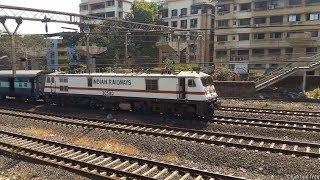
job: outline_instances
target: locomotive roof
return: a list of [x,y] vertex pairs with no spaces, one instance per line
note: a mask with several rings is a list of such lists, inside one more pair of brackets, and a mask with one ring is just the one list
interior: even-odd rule
[[206,77],[210,75],[201,72],[189,71],[183,71],[177,74],[165,74],[139,73],[93,73],[73,74],[69,74],[58,72],[52,73],[48,75],[65,76],[103,76],[112,76],[119,77],[123,76],[128,77]]
[[[17,70],[16,73],[16,77],[34,77],[38,75],[39,73],[44,72],[46,71],[40,70]],[[3,70],[1,71],[0,72],[0,77],[12,77],[12,70]]]

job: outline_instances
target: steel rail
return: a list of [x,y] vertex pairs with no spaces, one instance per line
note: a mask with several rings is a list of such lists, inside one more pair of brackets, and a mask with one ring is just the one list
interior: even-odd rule
[[68,144],[55,141],[46,140],[11,132],[0,130],[0,151],[4,151],[11,154],[17,154],[33,160],[41,161],[75,171],[77,171],[84,175],[97,178],[112,179],[126,179],[130,178],[139,179],[189,179],[208,179],[212,178],[217,179],[244,179],[242,178],[228,175],[224,175],[216,173],[180,166],[134,157],[107,152]]
[[280,153],[288,155],[292,155],[305,156],[313,158],[320,158],[320,144],[316,143],[284,140],[278,139],[249,136],[227,133],[222,133],[181,128],[142,124],[123,122],[108,120],[84,118],[56,115],[45,113],[37,113],[25,111],[19,113],[12,111],[5,112],[1,109],[0,114],[10,116],[20,117],[38,121],[44,121],[50,123],[55,123],[65,125],[107,130],[120,133],[137,134],[155,137],[170,138],[174,140],[181,140],[204,144],[202,143],[213,145],[232,147],[251,150],[257,150],[275,153]]
[[278,120],[270,119],[250,118],[245,117],[225,116],[214,116],[213,120],[209,122],[220,124],[228,124],[241,125],[252,126],[261,127],[274,128],[283,129],[298,130],[316,132],[320,132],[320,123],[307,122],[299,121],[294,121]]
[[218,109],[218,110],[223,111],[242,112],[253,113],[259,113],[281,115],[297,116],[310,117],[319,117],[320,119],[320,112],[306,111],[285,110],[276,109],[262,108],[254,108],[238,107],[224,106],[220,106]]

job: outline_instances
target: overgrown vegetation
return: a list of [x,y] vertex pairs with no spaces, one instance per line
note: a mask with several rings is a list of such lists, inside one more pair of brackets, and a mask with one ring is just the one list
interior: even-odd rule
[[315,89],[307,92],[305,94],[306,97],[312,99],[320,99],[320,87],[319,87]]

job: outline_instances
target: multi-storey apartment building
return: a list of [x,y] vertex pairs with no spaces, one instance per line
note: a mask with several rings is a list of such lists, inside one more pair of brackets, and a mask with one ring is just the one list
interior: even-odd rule
[[214,61],[216,65],[230,65],[243,72],[250,72],[266,70],[274,68],[287,61],[295,60],[299,57],[312,55],[320,51],[320,38],[319,33],[320,25],[320,0],[219,0],[216,5],[215,18],[215,40]]
[[131,12],[131,8],[133,3],[133,0],[81,0],[80,9],[80,14],[85,15],[90,15],[105,18],[125,18],[126,14]]
[[[190,32],[187,36],[172,36],[168,38],[165,42],[161,42],[157,43],[160,53],[159,58],[160,62],[171,54],[170,58],[174,58],[176,62],[187,63],[202,63],[211,62],[213,58],[213,40],[211,35],[212,33],[211,28],[213,28],[214,20],[214,4],[209,0],[167,0],[162,2],[159,9],[159,14],[160,18],[164,21],[164,25],[191,31],[184,31],[186,32]],[[192,34],[191,32],[197,32],[198,33]],[[179,33],[183,34],[182,31]],[[174,54],[174,57],[171,56]]]

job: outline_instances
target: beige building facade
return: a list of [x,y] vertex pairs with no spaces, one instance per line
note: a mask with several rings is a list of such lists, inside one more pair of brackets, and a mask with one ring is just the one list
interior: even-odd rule
[[269,71],[291,61],[297,60],[301,57],[310,56],[320,53],[320,0],[219,0],[216,5],[215,10],[214,63],[218,66],[225,66],[233,68],[244,73],[252,73]]
[[163,21],[164,25],[180,29],[183,31],[177,31],[172,34],[169,34],[162,39],[156,44],[159,49],[159,61],[161,62],[167,58],[174,59],[178,63],[197,63],[204,64],[212,61],[213,57],[213,36],[214,20],[214,4],[209,0],[167,0],[165,1],[160,1],[159,16]]

